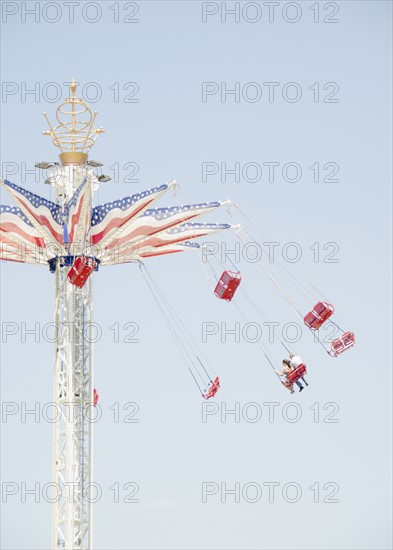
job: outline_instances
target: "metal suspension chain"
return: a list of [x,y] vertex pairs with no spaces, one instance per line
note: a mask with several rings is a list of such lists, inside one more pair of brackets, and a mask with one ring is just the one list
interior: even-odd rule
[[[298,317],[303,321],[303,316],[293,301],[276,279],[268,268],[264,264],[260,259],[257,263],[260,267],[270,279],[273,283],[289,304],[293,309]],[[244,244],[249,244],[243,237],[241,232],[237,232],[237,235]]]
[[204,355],[201,349],[195,341],[185,325],[168,300],[165,295],[160,288],[157,283],[152,277],[145,267],[147,273],[161,298],[172,315],[181,331],[182,331],[191,348],[199,361],[200,361],[199,356],[203,358],[205,363],[209,365],[209,369],[211,369],[214,373],[214,369],[213,369]]
[[[240,285],[239,291],[243,294],[250,304],[255,310],[266,322],[270,322],[266,314],[262,310],[256,303]],[[273,324],[273,332],[277,337],[280,342],[289,354],[290,351],[281,337],[277,331],[275,326]],[[212,257],[217,261],[221,268],[225,270],[225,266],[221,260],[215,256]],[[214,267],[207,258],[207,262],[216,276],[217,277]],[[230,262],[233,266],[236,271],[239,271],[233,262],[228,258]],[[238,306],[238,304],[235,297],[234,302],[235,306]]]
[[[264,354],[274,372],[279,379],[281,382],[281,380],[275,369],[274,364],[274,359],[269,351],[267,347],[263,342],[262,340],[258,340],[257,344],[260,348]],[[233,302],[235,307],[238,311],[238,312],[245,322],[246,323],[248,322],[246,317],[244,313],[238,304],[234,300]]]
[[198,360],[210,381],[211,377],[200,360],[194,349],[196,346],[186,328],[176,313],[173,309],[145,266],[141,261],[140,264],[140,269],[148,287],[149,288],[158,307],[174,339],[176,344],[185,360],[192,375],[194,376],[190,366],[190,364],[200,379],[203,386],[207,384],[200,372],[200,368],[196,363],[193,356]]
[[[276,373],[274,365],[274,360],[271,354],[266,345],[262,341],[258,341],[257,343],[264,354],[270,365],[281,382],[281,380],[278,374]],[[267,316],[263,312],[251,298],[244,290],[240,288],[240,290],[249,302],[254,309],[268,322]],[[240,307],[235,297],[232,302],[240,315],[247,324],[247,318],[243,311]],[[273,326],[273,331],[277,336],[280,342],[289,354],[289,350],[277,331],[275,326]],[[217,274],[210,260],[206,256],[206,261],[212,271],[217,279]],[[225,269],[224,264],[217,258],[214,255],[213,258],[217,261],[221,268]],[[229,260],[236,272],[238,272],[238,267],[229,259]]]
[[[313,296],[317,296],[318,299],[321,298],[326,301],[328,301],[327,299],[317,287],[312,283],[307,278],[299,269],[296,265],[293,265],[294,270],[298,273],[299,277],[313,289]],[[232,204],[239,212],[255,229],[268,243],[270,241],[269,237],[261,231],[259,227],[255,224],[251,218],[245,214],[243,210],[235,203]],[[295,279],[294,275],[288,270],[278,261],[275,261],[276,265],[280,267],[286,274],[290,278]],[[300,280],[297,282],[304,288],[306,292],[310,292]],[[295,282],[292,283],[295,284]]]

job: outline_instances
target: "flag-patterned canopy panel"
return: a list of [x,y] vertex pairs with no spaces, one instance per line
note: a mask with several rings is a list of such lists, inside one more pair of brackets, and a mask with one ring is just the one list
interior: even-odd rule
[[47,259],[46,244],[41,232],[37,231],[24,214],[21,209],[17,207],[0,205],[0,256],[2,260],[6,260],[29,263],[39,263],[47,265]]
[[8,181],[4,181],[3,186],[18,205],[25,216],[41,235],[47,243],[55,241],[63,245],[62,214],[61,207],[57,204],[28,191]]
[[88,232],[90,225],[92,206],[92,181],[89,177],[84,180],[68,202],[66,203],[63,216],[67,223],[63,227],[64,241],[68,240],[71,243],[82,243],[86,242]]
[[[161,231],[152,237],[139,242],[128,241],[119,246],[115,246],[105,251],[101,256],[101,262],[105,265],[120,263],[127,263],[144,258],[176,252],[193,249],[190,245],[189,240],[208,235],[231,228],[231,224],[201,223],[185,223],[166,231]],[[184,242],[187,238],[188,244]]]
[[175,184],[168,183],[134,195],[92,208],[92,188],[95,178],[89,174],[63,208],[59,205],[32,193],[8,181],[2,181],[2,185],[19,206],[0,206],[0,259],[5,260],[46,265],[49,260],[57,256],[92,254],[104,265],[127,263],[145,258],[189,250],[194,250],[198,245],[191,240],[231,228],[231,224],[198,223],[193,220],[220,208],[226,202],[215,202],[158,208],[151,206]]

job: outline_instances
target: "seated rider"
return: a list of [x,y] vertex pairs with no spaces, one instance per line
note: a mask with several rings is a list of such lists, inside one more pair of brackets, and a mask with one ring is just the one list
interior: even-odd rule
[[[279,376],[283,376],[287,377],[289,373],[293,371],[294,370],[290,365],[288,360],[284,359],[282,362],[283,366],[283,368],[282,372],[275,371]],[[287,378],[281,383],[283,383],[285,387],[287,387],[290,392],[290,393],[294,393],[293,384],[288,381]]]
[[[290,365],[295,369],[297,369],[300,365],[304,364],[302,358],[298,355],[297,355],[292,352],[290,354]],[[301,379],[306,386],[308,386],[308,384],[304,377],[301,377]],[[301,389],[298,391],[302,391],[303,388],[300,383],[300,385]],[[298,381],[296,383],[299,385]]]

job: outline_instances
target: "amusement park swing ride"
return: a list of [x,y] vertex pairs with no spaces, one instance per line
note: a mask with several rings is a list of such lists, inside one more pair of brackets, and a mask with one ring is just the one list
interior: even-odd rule
[[[92,280],[94,273],[107,266],[129,263],[138,263],[142,274],[203,398],[214,398],[220,388],[220,378],[211,374],[212,370],[194,340],[146,267],[145,261],[155,257],[186,251],[203,251],[205,247],[194,240],[222,231],[233,230],[243,243],[252,242],[253,237],[234,217],[238,213],[254,225],[232,201],[218,201],[156,208],[155,203],[178,185],[175,181],[105,204],[93,206],[93,197],[101,183],[111,180],[107,175],[94,175],[101,163],[89,159],[87,155],[104,128],[95,126],[96,115],[82,99],[76,96],[76,83],[72,81],[70,95],[57,109],[55,127],[43,113],[49,127],[45,132],[60,151],[59,162],[40,162],[35,165],[48,171],[47,183],[54,189],[54,203],[7,180],[2,180],[2,186],[15,202],[16,206],[0,205],[0,257],[5,262],[10,261],[45,266],[55,277],[55,320],[56,334],[54,400],[60,415],[54,426],[54,480],[61,496],[53,505],[52,550],[91,550],[93,546],[92,533],[92,498],[85,498],[84,487],[92,487],[92,424],[83,412],[87,404],[97,405],[99,395],[93,384],[92,337],[85,338],[92,326],[93,304]],[[331,319],[335,308],[299,273],[292,273],[279,264],[278,269],[307,297],[309,305],[316,304],[304,315],[266,264],[259,260],[259,265],[308,329],[315,334],[328,320],[335,325],[340,334],[328,348],[320,342],[331,357],[336,357],[356,344],[353,332],[342,329]],[[237,292],[244,297],[265,320],[261,307],[248,295],[241,284],[241,274],[234,264],[232,270],[213,257],[221,265],[218,273],[210,261],[206,262],[215,278],[214,295],[219,299],[233,304],[244,319]],[[197,218],[226,207],[232,223],[195,222]],[[306,366],[301,362],[286,374],[283,384],[288,387],[306,374]],[[266,359],[274,371],[276,362],[266,345],[261,342]],[[66,486],[74,486],[73,499],[67,498]],[[69,419],[70,404],[73,411],[73,420]]]

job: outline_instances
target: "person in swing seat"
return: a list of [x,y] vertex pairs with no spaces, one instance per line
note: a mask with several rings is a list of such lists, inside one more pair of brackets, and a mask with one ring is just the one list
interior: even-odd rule
[[[292,352],[288,355],[290,355],[290,362],[289,360],[290,365],[293,369],[297,369],[300,365],[304,364],[302,358],[298,355]],[[308,384],[304,377],[301,377],[302,382],[307,386],[308,386]],[[298,382],[296,382],[299,387],[301,387]],[[302,388],[298,391],[302,391],[303,387]]]
[[[282,373],[276,370],[275,371],[280,377],[284,376],[287,377],[288,374],[294,370],[291,366],[288,360],[285,359],[282,361],[283,367]],[[294,391],[293,384],[291,383],[285,378],[284,382],[283,380],[282,382],[285,387],[287,387],[290,392],[290,393],[294,393]],[[303,390],[303,387],[300,383],[300,385]]]

